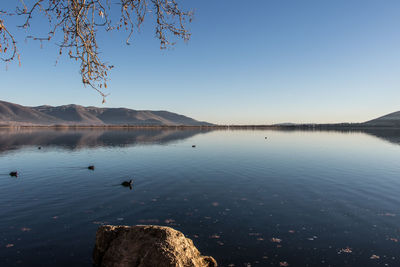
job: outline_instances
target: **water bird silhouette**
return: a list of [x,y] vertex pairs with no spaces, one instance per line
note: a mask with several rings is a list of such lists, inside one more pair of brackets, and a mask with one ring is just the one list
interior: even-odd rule
[[124,181],[120,184],[123,185],[121,186],[128,187],[132,190],[132,188],[133,180],[128,180],[130,181]]
[[89,170],[94,170],[95,168],[95,166],[93,165],[91,165],[87,167]]
[[197,145],[192,145],[192,148],[195,148],[196,146]]
[[12,177],[18,177],[18,172],[17,171],[13,171],[8,174]]

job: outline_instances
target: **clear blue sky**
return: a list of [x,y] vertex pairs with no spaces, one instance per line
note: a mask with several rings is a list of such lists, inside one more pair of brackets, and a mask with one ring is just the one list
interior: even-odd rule
[[[285,122],[357,122],[400,110],[400,0],[300,0],[260,0],[248,1],[226,0],[180,0],[186,7],[195,9],[195,18],[190,28],[193,35],[189,43],[180,42],[171,50],[163,51],[159,50],[159,42],[155,39],[152,18],[148,17],[140,33],[135,36],[131,46],[124,45],[126,33],[115,33],[99,37],[103,58],[117,67],[110,74],[109,95],[106,105],[101,105],[101,99],[95,91],[82,85],[77,64],[62,56],[58,66],[53,66],[58,54],[55,43],[44,43],[42,50],[39,43],[32,41],[24,43],[21,30],[17,32],[23,65],[10,64],[7,71],[2,63],[0,71],[0,99],[30,106],[46,104],[57,105],[73,103],[87,106],[124,107],[135,109],[167,110],[215,123],[258,124]],[[44,33],[47,28],[38,22]],[[8,1],[0,6],[8,5],[15,1]]]

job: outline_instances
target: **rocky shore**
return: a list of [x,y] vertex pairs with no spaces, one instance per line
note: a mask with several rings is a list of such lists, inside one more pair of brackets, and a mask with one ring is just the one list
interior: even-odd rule
[[170,267],[174,266],[179,267],[214,267],[218,264],[212,256],[203,256],[194,245],[192,240],[184,236],[184,234],[169,227],[145,225],[131,226],[120,226],[104,225],[99,227],[96,236],[96,242],[93,254],[93,260],[94,266],[101,267]]

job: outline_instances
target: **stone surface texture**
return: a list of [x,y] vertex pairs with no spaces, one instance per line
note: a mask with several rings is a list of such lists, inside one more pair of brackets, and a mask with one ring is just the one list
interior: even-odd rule
[[215,259],[209,256],[202,256],[191,240],[185,237],[184,234],[169,227],[147,225],[129,226],[121,226],[103,225],[97,230],[95,248],[93,252],[93,256],[94,266],[103,267],[166,267],[174,266],[181,267],[212,267],[217,266]]

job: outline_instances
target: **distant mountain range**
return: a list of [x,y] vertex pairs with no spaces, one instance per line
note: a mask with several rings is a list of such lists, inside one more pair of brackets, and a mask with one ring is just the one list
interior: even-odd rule
[[124,108],[109,108],[85,107],[78,105],[48,106],[28,107],[3,101],[0,101],[0,125],[40,126],[61,125],[99,126],[108,125],[155,126],[211,126],[211,123],[199,121],[193,119],[182,115],[166,111],[135,110]]
[[[87,107],[71,104],[72,105],[54,106],[56,107],[46,105],[35,107],[28,107],[3,101],[0,101],[0,125],[13,126],[52,126],[56,125],[71,126],[116,126],[120,125],[135,126],[214,126],[211,123],[200,121],[178,114],[166,111],[135,110],[124,108],[109,108]],[[263,125],[266,127],[281,127],[300,128],[309,127],[332,128],[338,127],[342,128],[355,127],[391,127],[400,128],[400,110],[375,119],[361,123],[318,124],[304,124],[284,123],[272,125]]]

